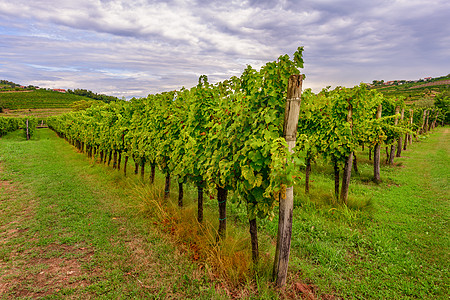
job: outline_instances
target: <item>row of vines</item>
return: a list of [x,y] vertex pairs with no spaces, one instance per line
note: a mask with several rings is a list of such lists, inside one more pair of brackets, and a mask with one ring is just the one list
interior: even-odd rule
[[37,118],[33,117],[20,118],[6,117],[0,117],[0,137],[5,135],[9,132],[11,132],[21,128],[23,129],[25,137],[29,139],[34,135],[38,122]]
[[[311,161],[321,156],[334,165],[337,183],[337,196],[339,192],[340,169],[343,173],[340,198],[345,204],[352,166],[361,146],[374,150],[374,157],[381,146],[392,147],[399,144],[402,136],[417,133],[417,129],[423,130],[425,121],[419,118],[420,111],[407,111],[414,120],[406,116],[404,102],[400,99],[388,99],[362,85],[352,88],[325,89],[317,95],[306,89],[301,96],[301,108],[296,135],[297,143],[291,154],[283,129],[287,96],[287,84],[291,75],[300,73],[298,69],[303,67],[301,46],[291,58],[285,55],[265,65],[258,71],[248,66],[241,75],[215,84],[209,83],[206,76],[201,76],[197,85],[191,88],[151,95],[146,98],[95,105],[85,110],[49,118],[47,122],[50,127],[82,151],[120,169],[126,174],[129,158],[135,163],[135,173],[144,174],[145,167],[150,167],[150,181],[154,180],[155,168],[159,169],[165,176],[165,197],[169,196],[172,181],[178,183],[179,192],[178,205],[183,207],[183,184],[190,182],[198,188],[198,221],[202,223],[204,192],[215,193],[219,212],[218,240],[226,235],[227,205],[229,191],[233,192],[232,200],[246,205],[252,244],[252,258],[258,262],[257,218],[273,218],[287,188],[293,186],[303,175],[302,166],[310,167]],[[282,285],[284,279],[278,280],[279,275],[274,272],[277,282]],[[429,114],[430,120],[437,116],[437,111]]]

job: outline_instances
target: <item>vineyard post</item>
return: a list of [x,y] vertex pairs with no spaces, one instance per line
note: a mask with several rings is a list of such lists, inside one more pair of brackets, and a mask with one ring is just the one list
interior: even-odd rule
[[[403,145],[403,150],[407,150],[407,145],[409,142],[410,136],[409,138],[410,133],[406,131]],[[412,122],[411,118],[412,112],[412,110],[409,110],[410,114],[409,127],[410,130],[411,128]]]
[[[402,136],[400,135],[399,134],[397,149],[396,157],[401,157],[402,145]],[[404,108],[402,108],[401,113],[400,119],[403,125],[404,115]]]
[[306,163],[305,180],[305,193],[308,194],[309,192],[309,184],[311,169],[311,156],[310,151],[307,152]]
[[426,131],[425,126],[425,124],[427,112],[427,110],[424,110],[423,112],[422,123],[421,130],[420,134],[422,134],[426,132],[425,129]]
[[[374,163],[374,181],[377,183],[381,182],[380,173],[380,150],[381,146],[378,142],[377,144],[375,144],[373,157]],[[377,109],[376,115],[376,119],[380,119],[381,117],[382,109],[382,105],[380,104]]]
[[[341,202],[347,204],[349,186],[350,182],[352,166],[353,158],[353,151],[350,151],[350,152],[347,158],[346,158],[344,167],[343,172],[342,184],[340,198]],[[352,116],[352,107],[353,106],[349,105],[347,118],[347,122],[351,124],[350,125],[351,131],[353,127]]]
[[[414,110],[412,109],[410,109],[410,122],[411,128],[413,123]],[[412,143],[412,135],[410,132],[408,135],[408,142],[410,146]]]
[[[392,145],[391,145],[389,157],[389,163],[391,166],[394,162],[395,151],[396,145],[395,140]],[[399,109],[398,105],[395,109],[395,114],[394,125],[397,126],[398,124],[398,116],[397,116],[399,113]]]
[[[293,190],[293,186],[286,187],[285,193],[280,193],[279,200],[279,217],[277,242],[273,272],[273,277],[276,281],[276,285],[280,287],[285,285],[288,267],[292,231],[293,199],[294,195]],[[289,151],[292,152],[296,142],[296,137],[301,100],[302,81],[303,77],[302,75],[291,75],[288,80],[287,95],[283,133],[285,139],[287,143]]]
[[30,139],[29,128],[29,121],[30,120],[26,119],[26,139],[28,140]]

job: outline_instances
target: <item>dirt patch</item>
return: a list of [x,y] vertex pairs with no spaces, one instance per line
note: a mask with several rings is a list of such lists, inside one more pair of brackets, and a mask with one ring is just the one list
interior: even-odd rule
[[[85,287],[90,283],[90,278],[97,278],[98,272],[94,269],[89,269],[90,262],[94,253],[93,248],[81,245],[52,244],[44,246],[37,246],[39,241],[35,233],[30,232],[30,223],[35,216],[35,209],[39,199],[34,196],[31,191],[23,189],[19,183],[0,179],[0,299],[13,299],[25,297],[38,298],[53,294],[63,289],[73,289]],[[0,173],[4,172],[4,166],[0,165]]]
[[26,297],[35,298],[42,297],[56,293],[64,289],[75,289],[84,287],[91,284],[90,278],[94,278],[98,275],[95,269],[92,270],[84,266],[88,265],[91,260],[94,253],[92,248],[87,247],[52,244],[45,247],[37,247],[20,254],[15,253],[8,263],[2,262],[0,266],[4,271],[0,277],[0,296],[12,299],[15,298]]
[[0,180],[0,190],[1,192],[6,194],[7,193],[13,188],[12,183],[12,182],[4,180]]

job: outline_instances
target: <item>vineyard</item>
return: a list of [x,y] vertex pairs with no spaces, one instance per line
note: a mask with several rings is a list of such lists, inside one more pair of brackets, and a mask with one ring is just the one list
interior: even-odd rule
[[89,98],[83,97],[77,95],[66,93],[62,93],[54,91],[41,89],[42,90],[16,91],[4,92],[0,92],[0,107],[7,108],[12,110],[21,109],[31,109],[54,108],[70,108],[70,104],[77,101],[86,100],[90,100]]
[[[254,266],[261,260],[258,237],[258,220],[270,220],[278,218],[278,235],[273,268],[273,279],[278,287],[285,285],[291,244],[294,186],[304,185],[305,190],[297,193],[309,194],[314,192],[310,182],[313,163],[319,161],[333,168],[334,186],[333,202],[347,209],[352,174],[358,173],[358,162],[366,158],[361,155],[367,152],[373,168],[372,179],[375,184],[383,182],[381,150],[385,148],[387,165],[394,165],[394,160],[415,141],[445,120],[447,112],[437,108],[409,108],[404,97],[385,96],[378,91],[369,89],[363,84],[350,88],[324,89],[316,95],[310,90],[301,91],[303,76],[299,74],[303,64],[301,46],[291,58],[285,55],[263,66],[259,71],[248,66],[240,77],[234,77],[212,85],[206,76],[201,76],[197,85],[191,88],[151,95],[145,98],[94,105],[86,109],[47,118],[47,123],[58,135],[98,162],[107,164],[127,175],[131,163],[135,175],[149,173],[150,184],[154,184],[156,169],[165,176],[164,198],[168,199],[174,184],[178,187],[178,206],[181,211],[185,205],[184,188],[188,183],[197,189],[197,211],[195,217],[200,224],[204,222],[204,206],[206,195],[215,200],[218,213],[217,240],[219,244],[227,235],[228,203],[245,207]],[[25,123],[8,118],[0,118],[0,136],[7,132],[26,127]]]
[[[219,214],[218,237],[226,235],[227,216],[226,211],[229,191],[233,191],[235,200],[243,203],[247,208],[254,263],[258,262],[257,219],[273,218],[277,207],[283,203],[288,189],[302,177],[306,178],[306,192],[309,191],[309,175],[311,163],[320,156],[334,166],[335,174],[335,195],[344,206],[347,202],[352,167],[357,171],[358,150],[368,147],[374,156],[374,180],[380,183],[380,147],[389,147],[389,161],[392,165],[395,156],[399,156],[415,136],[424,133],[435,126],[439,116],[439,110],[410,110],[405,112],[406,107],[403,99],[384,97],[379,93],[362,85],[352,88],[337,88],[333,90],[324,90],[316,95],[307,90],[301,96],[301,110],[298,123],[292,135],[285,137],[284,112],[286,104],[288,79],[303,66],[302,49],[298,49],[292,60],[287,56],[281,56],[277,61],[268,63],[258,71],[249,66],[242,75],[216,84],[210,84],[205,76],[200,77],[198,85],[192,88],[152,95],[142,99],[133,99],[129,102],[115,102],[105,106],[93,106],[85,111],[67,114],[49,119],[47,124],[58,133],[91,157],[97,155],[102,162],[112,162],[114,168],[120,168],[123,159],[123,170],[126,174],[129,158],[135,163],[135,173],[144,174],[145,166],[150,167],[152,184],[156,166],[166,176],[165,193],[167,198],[173,181],[179,186],[179,206],[183,207],[183,185],[188,181],[198,187],[198,221],[202,222],[203,190],[216,191]],[[290,232],[289,226],[280,222],[279,239]],[[295,147],[291,153],[287,143],[293,139]],[[306,176],[300,170],[302,165],[306,165]]]
[[29,139],[33,136],[35,131],[38,124],[38,119],[34,117],[17,118],[7,117],[0,117],[0,137],[5,135],[9,132],[11,132],[22,128],[26,138]]

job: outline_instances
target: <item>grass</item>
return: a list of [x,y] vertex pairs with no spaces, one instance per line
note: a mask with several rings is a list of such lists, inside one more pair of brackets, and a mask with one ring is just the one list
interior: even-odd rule
[[293,255],[291,262],[296,269],[326,292],[334,292],[346,298],[387,299],[420,298],[447,299],[449,292],[448,268],[449,254],[449,244],[448,223],[450,214],[448,181],[450,170],[448,129],[439,128],[437,134],[433,134],[421,143],[415,144],[400,158],[396,158],[396,166],[383,166],[382,171],[383,182],[379,187],[365,180],[370,177],[371,167],[359,154],[360,175],[353,176],[351,188],[351,200],[348,207],[335,204],[329,201],[332,192],[324,192],[324,181],[330,181],[326,186],[332,187],[331,173],[320,173],[321,169],[318,165],[319,174],[315,174],[315,179],[320,181],[313,186],[315,190],[308,200],[305,196],[297,198],[298,207],[294,213],[294,222],[292,247]]
[[2,298],[50,297],[55,298],[199,298],[208,299],[221,297],[207,273],[201,270],[179,251],[166,235],[153,228],[144,215],[136,212],[137,204],[116,172],[89,164],[85,158],[49,130],[38,130],[35,139],[26,142],[17,131],[0,139],[1,192],[0,201],[1,222],[0,289]]
[[[62,298],[196,298],[204,299],[251,298],[265,299],[306,297],[310,293],[330,299],[333,295],[347,299],[407,299],[420,298],[447,299],[449,292],[448,268],[449,254],[448,220],[450,215],[448,182],[449,174],[449,148],[448,128],[438,128],[435,132],[412,145],[393,166],[382,165],[382,183],[376,186],[371,180],[372,167],[366,152],[358,153],[359,175],[353,173],[348,206],[339,205],[334,198],[332,170],[320,161],[313,165],[310,195],[304,195],[301,182],[296,188],[293,230],[288,286],[282,290],[275,290],[269,281],[278,220],[259,220],[261,262],[255,273],[251,273],[249,241],[245,207],[230,203],[228,207],[228,237],[220,247],[215,242],[216,200],[205,202],[205,226],[199,226],[195,219],[195,188],[188,185],[185,190],[185,208],[179,209],[175,201],[162,201],[163,179],[160,173],[154,187],[141,183],[138,177],[131,175],[126,178],[120,173],[102,165],[95,164],[48,130],[39,130],[35,138],[27,142],[16,132],[0,138],[0,240],[3,244],[0,250],[0,283],[0,294],[5,298],[35,297]],[[130,162],[128,174],[132,173]]]

